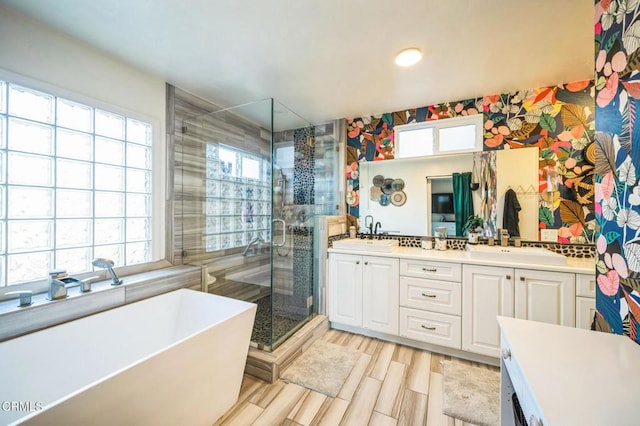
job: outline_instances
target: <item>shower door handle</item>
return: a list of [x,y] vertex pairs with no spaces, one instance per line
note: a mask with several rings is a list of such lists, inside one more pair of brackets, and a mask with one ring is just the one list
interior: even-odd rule
[[286,241],[286,222],[282,219],[273,219],[274,228],[275,230],[275,223],[277,222],[281,222],[282,224],[282,241],[279,245],[275,243],[275,237],[274,239],[273,246],[276,247],[282,247],[285,245]]

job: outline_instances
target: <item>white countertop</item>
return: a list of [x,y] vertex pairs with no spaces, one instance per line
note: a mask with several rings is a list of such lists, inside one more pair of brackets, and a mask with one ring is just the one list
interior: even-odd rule
[[519,364],[530,391],[542,413],[544,425],[640,425],[640,408],[636,395],[640,385],[640,346],[624,336],[499,316],[498,321],[510,347],[513,361]]
[[371,256],[400,258],[418,260],[427,260],[470,264],[490,266],[513,267],[524,269],[530,269],[587,274],[595,274],[595,259],[573,258],[567,257],[567,265],[557,265],[535,264],[530,263],[524,264],[520,263],[516,264],[512,262],[497,260],[472,259],[466,250],[425,250],[420,248],[408,247],[395,247],[393,251],[388,253],[383,252],[356,250],[337,249],[333,248],[327,250],[330,253],[338,253],[353,254]]

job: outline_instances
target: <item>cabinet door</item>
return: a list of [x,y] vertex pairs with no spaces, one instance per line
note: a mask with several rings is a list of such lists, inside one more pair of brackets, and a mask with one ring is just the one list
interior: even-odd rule
[[574,274],[568,273],[516,269],[515,300],[515,317],[519,318],[573,327],[575,323],[575,289]]
[[510,268],[463,265],[462,295],[462,349],[468,351],[489,356],[498,357],[500,350],[500,332],[496,317],[499,315],[512,317],[514,312],[513,303],[514,294],[513,285],[514,270]]
[[398,335],[399,301],[399,259],[364,256],[362,274],[362,315],[363,327],[369,329],[389,334]]
[[591,298],[583,297],[576,297],[576,321],[575,325],[577,329],[578,328],[590,330],[594,318],[595,312],[595,299]]
[[327,290],[329,301],[329,321],[340,323],[347,325],[358,326],[362,326],[362,256],[355,255],[331,253],[329,260],[329,281]]

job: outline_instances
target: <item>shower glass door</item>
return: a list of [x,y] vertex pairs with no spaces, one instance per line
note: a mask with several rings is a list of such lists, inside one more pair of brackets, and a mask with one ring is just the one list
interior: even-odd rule
[[274,347],[282,342],[310,318],[313,312],[313,194],[314,188],[313,177],[314,173],[313,164],[314,145],[313,128],[304,120],[274,100],[273,109],[273,175],[272,208],[272,285],[271,289],[272,305],[272,341]]
[[194,263],[206,266],[205,291],[255,303],[258,307],[252,338],[253,345],[271,351],[309,319],[313,313],[312,286],[313,281],[312,254],[313,228],[313,130],[307,122],[272,99],[268,99],[214,112],[185,120],[183,124],[182,159],[184,164],[182,175],[182,230],[183,254],[186,263]]

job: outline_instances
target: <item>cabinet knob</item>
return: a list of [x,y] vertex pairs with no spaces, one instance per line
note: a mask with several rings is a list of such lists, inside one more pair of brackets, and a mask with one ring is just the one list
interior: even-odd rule
[[437,269],[433,269],[425,268],[423,266],[422,271],[429,272],[437,272]]
[[510,349],[506,348],[503,348],[501,351],[502,358],[506,360],[510,359],[511,357],[511,353]]
[[356,261],[356,264],[360,264],[360,261]]
[[365,260],[364,265],[368,265],[368,261],[366,261]]
[[506,275],[506,279],[509,280],[511,280],[511,275]]
[[437,329],[435,328],[437,327],[432,327],[423,325],[421,325],[422,328],[428,330],[432,331]]
[[521,276],[520,279],[520,281],[526,281],[526,278],[523,276]]
[[438,296],[430,294],[422,293],[422,296],[425,297],[431,298],[435,298]]

